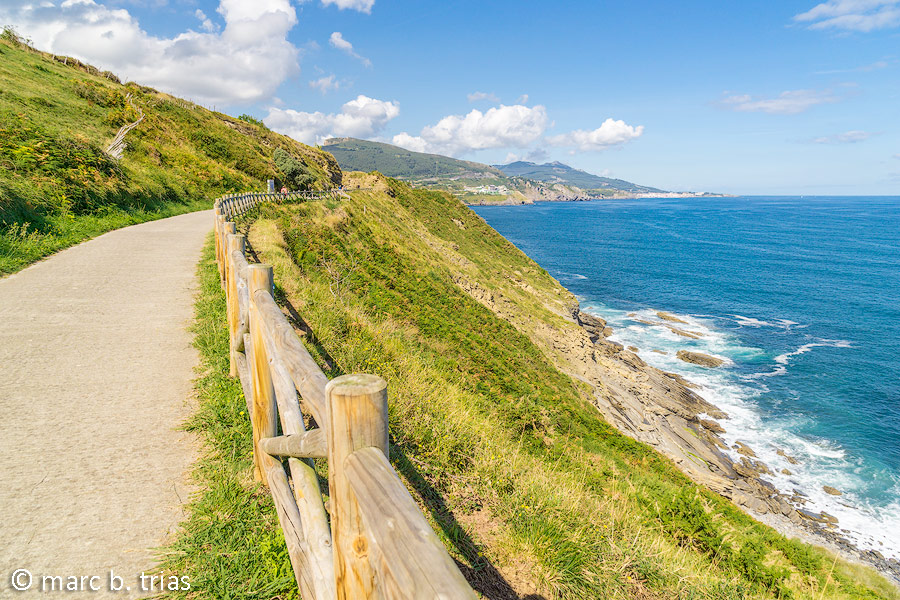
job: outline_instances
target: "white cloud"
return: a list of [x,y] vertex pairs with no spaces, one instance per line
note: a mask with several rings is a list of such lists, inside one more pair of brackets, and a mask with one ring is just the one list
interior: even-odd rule
[[335,79],[335,75],[331,74],[309,82],[310,87],[318,90],[323,94],[339,89],[341,87],[341,83]]
[[360,95],[355,99],[344,104],[339,113],[326,114],[318,111],[313,113],[297,111],[290,109],[270,108],[268,116],[264,120],[267,126],[276,131],[308,144],[319,143],[331,137],[350,137],[365,138],[373,136],[382,130],[388,122],[399,115],[399,105],[395,102],[383,101]]
[[33,39],[37,47],[54,53],[70,55],[116,73],[122,77],[206,104],[233,105],[250,103],[270,98],[282,81],[298,72],[298,49],[285,39],[298,20],[290,0],[221,0],[217,10],[226,24],[222,33],[186,31],[169,38],[149,35],[127,10],[109,8],[89,0],[67,0],[58,6],[49,2],[38,4],[25,1],[4,2],[0,10],[0,22],[13,25]]
[[736,111],[747,112],[763,112],[771,114],[797,114],[803,112],[816,105],[836,102],[840,100],[829,91],[805,90],[783,91],[778,97],[766,99],[762,98],[754,98],[749,95],[733,95],[725,97],[719,104]]
[[810,141],[817,144],[842,144],[862,142],[873,136],[878,135],[877,133],[858,130],[852,130],[842,133],[833,135],[814,138]]
[[392,141],[394,145],[416,152],[434,152],[434,149],[430,148],[427,142],[421,137],[411,135],[405,132],[403,132],[394,136],[393,137]]
[[527,94],[522,94],[517,100],[517,104],[527,104],[529,100],[529,95]]
[[350,56],[359,60],[367,67],[371,67],[371,61],[355,52],[351,43],[343,38],[342,32],[333,32],[330,37],[329,40],[330,45],[344,52]]
[[839,29],[864,32],[900,25],[900,0],[830,0],[826,2],[818,4],[808,11],[793,16],[794,21],[809,24],[810,29]]
[[548,138],[548,143],[555,146],[570,147],[580,151],[600,151],[613,146],[624,144],[641,136],[644,130],[643,126],[629,126],[622,120],[614,120],[608,117],[599,128],[592,130],[577,130]]
[[356,10],[363,13],[370,14],[375,1],[376,0],[322,0],[322,4],[326,6],[331,5],[336,5],[340,10],[349,9]]
[[495,103],[499,103],[500,99],[493,93],[488,93],[477,91],[467,95],[468,102],[473,102],[485,100]]
[[466,115],[452,115],[444,117],[434,125],[423,128],[419,136],[413,136],[405,132],[394,136],[393,143],[414,151],[425,151],[453,155],[458,155],[477,150],[494,148],[525,147],[541,138],[548,124],[548,117],[544,106],[529,107],[521,105],[501,105],[484,112],[473,110]]
[[216,26],[207,16],[202,10],[198,9],[194,12],[197,19],[201,21],[201,28],[205,31],[211,33],[215,32],[218,28]]

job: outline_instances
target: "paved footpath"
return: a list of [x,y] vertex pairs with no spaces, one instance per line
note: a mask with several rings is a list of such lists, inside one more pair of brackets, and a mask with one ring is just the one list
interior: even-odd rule
[[[211,211],[173,217],[114,231],[64,251],[0,281],[0,597],[48,597],[39,591],[43,575],[99,577],[79,580],[79,585],[100,587],[101,592],[70,592],[54,596],[70,598],[141,597],[139,575],[155,573],[153,548],[162,544],[184,516],[182,505],[190,494],[187,472],[197,455],[197,441],[189,434],[176,430],[187,416],[197,358],[187,327],[192,319],[196,269],[204,240],[212,225]],[[31,591],[19,595],[12,590],[12,573],[26,568],[33,576]],[[132,592],[110,593],[110,569]],[[20,573],[17,583],[24,584],[28,577]]]

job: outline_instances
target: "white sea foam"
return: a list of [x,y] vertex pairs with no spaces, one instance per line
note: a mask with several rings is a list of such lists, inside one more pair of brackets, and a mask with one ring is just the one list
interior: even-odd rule
[[798,322],[786,319],[780,319],[772,321],[768,321],[752,317],[736,314],[731,315],[739,327],[756,327],[754,328],[765,327],[779,328],[785,330],[798,329],[807,327],[809,325],[802,325]]
[[742,327],[774,327],[777,325],[770,322],[757,319],[752,317],[748,317],[736,314],[732,315],[735,319],[738,325]]
[[852,347],[852,342],[844,340],[835,340],[821,339],[816,342],[806,344],[794,351],[776,356],[774,361],[782,365],[787,365],[793,357],[806,353],[817,347],[825,347],[848,348]]
[[[744,345],[735,334],[718,330],[712,325],[715,317],[669,313],[686,324],[663,321],[656,316],[656,310],[621,311],[591,302],[584,302],[584,309],[605,318],[615,333],[609,338],[624,345],[637,347],[639,356],[649,364],[663,370],[678,373],[691,382],[699,385],[698,393],[730,416],[720,424],[727,430],[721,437],[731,447],[739,440],[751,446],[761,460],[771,468],[774,474],[764,477],[784,493],[801,492],[807,501],[801,508],[817,513],[823,511],[838,518],[841,534],[861,548],[877,550],[887,557],[900,558],[900,480],[885,471],[879,476],[890,477],[897,501],[881,504],[871,501],[866,493],[871,481],[872,470],[837,444],[829,440],[804,437],[793,432],[804,430],[807,417],[798,416],[793,411],[776,414],[764,414],[756,402],[768,391],[763,383],[766,378],[787,373],[788,366],[796,357],[820,347],[848,348],[853,346],[848,340],[818,339],[775,358],[772,371],[742,376],[726,367],[767,356],[761,349]],[[676,357],[678,349],[687,349],[729,359],[724,368],[710,369],[684,362]],[[789,320],[769,320],[733,315],[751,327],[800,328],[805,326]],[[670,326],[702,335],[697,339],[684,338],[672,332]],[[823,490],[826,485],[842,490],[843,496],[832,496]],[[797,465],[778,454],[779,450],[797,460]],[[728,452],[736,462],[741,458],[733,449]],[[791,474],[781,473],[786,468]]]
[[560,271],[556,271],[559,276],[559,280],[563,281],[568,280],[585,280],[589,278],[583,274],[577,273],[571,273]]

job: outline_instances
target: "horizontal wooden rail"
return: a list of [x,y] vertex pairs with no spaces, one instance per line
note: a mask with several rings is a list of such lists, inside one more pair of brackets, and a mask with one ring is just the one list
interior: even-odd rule
[[[304,600],[411,599],[475,599],[471,589],[388,461],[387,383],[373,375],[345,375],[329,382],[274,299],[272,267],[247,262],[245,236],[237,234],[234,219],[250,212],[262,202],[347,198],[342,189],[319,192],[253,193],[222,197],[214,204],[216,257],[227,306],[231,374],[240,379],[252,425],[255,477],[269,488],[284,536],[297,583]],[[330,519],[322,495],[313,459],[328,460]],[[304,411],[317,427],[307,430],[304,424]]]
[[[352,453],[344,461],[344,472],[358,503],[363,523],[373,543],[371,559],[383,582],[386,598],[475,598],[474,594],[459,594],[469,586],[439,539],[424,519],[418,507],[392,467],[384,453],[373,447],[366,447]],[[399,556],[408,557],[402,561],[395,560]]]
[[321,429],[315,429],[307,432],[260,439],[259,448],[263,451],[273,456],[301,458],[326,458],[326,439]]

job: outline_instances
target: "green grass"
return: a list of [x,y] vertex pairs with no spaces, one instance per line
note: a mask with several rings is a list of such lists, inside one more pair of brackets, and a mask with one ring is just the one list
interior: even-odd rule
[[[818,549],[786,539],[742,513],[728,501],[688,481],[666,458],[610,428],[587,400],[585,387],[557,370],[527,329],[511,326],[518,316],[500,319],[455,284],[463,276],[498,294],[520,293],[521,311],[539,324],[563,327],[573,299],[546,273],[448,194],[417,191],[390,181],[388,192],[353,192],[350,202],[318,202],[266,207],[242,222],[260,259],[273,265],[279,301],[290,300],[311,330],[302,339],[329,377],[355,372],[377,373],[389,382],[391,462],[473,587],[485,598],[598,598],[899,598],[896,589],[869,570],[847,564]],[[198,407],[186,427],[200,435],[206,451],[194,470],[198,490],[178,537],[164,553],[163,568],[190,579],[192,591],[172,593],[175,598],[297,598],[296,588],[275,512],[266,490],[252,481],[249,421],[238,381],[229,377],[224,301],[210,243],[203,249],[194,330],[202,361],[197,382]],[[328,468],[317,460],[320,477]]]
[[[39,52],[21,43],[10,29],[0,35],[0,276],[11,273],[43,256],[116,227],[212,206],[212,199],[224,193],[264,189],[266,179],[284,177],[272,160],[275,149],[284,150],[305,167],[317,189],[340,183],[341,170],[331,155],[270,131],[266,126],[215,112],[135,83],[120,84],[115,76],[76,61]],[[137,107],[144,113],[144,121],[126,136],[127,147],[120,161],[109,157],[104,151],[121,125],[138,119]]]
[[33,228],[31,222],[15,223],[0,231],[0,276],[14,272],[46,256],[111,230],[147,221],[210,208],[210,203],[204,200],[189,200],[182,202],[172,202],[153,209],[144,209],[140,207],[130,207],[110,206],[96,212],[75,217],[70,215],[59,215],[45,216],[42,220],[42,228]]
[[252,480],[251,428],[240,383],[228,376],[228,335],[225,323],[225,303],[214,258],[214,244],[211,237],[204,249],[198,271],[200,289],[195,303],[194,342],[200,354],[199,376],[196,381],[197,407],[185,428],[198,434],[205,451],[195,467],[193,477],[198,489],[188,507],[189,514],[176,540],[163,554],[162,567],[179,576],[187,576],[191,586],[190,592],[172,592],[171,597],[230,599],[298,598],[296,585],[275,510],[267,490]]
[[[262,260],[273,264],[281,294],[293,301],[315,335],[307,337],[331,375],[366,371],[383,376],[389,384],[392,459],[470,580],[489,597],[499,585],[536,589],[548,597],[785,598],[897,598],[896,589],[869,572],[863,576],[841,561],[829,576],[830,559],[823,551],[790,541],[750,518],[726,500],[688,481],[668,459],[612,429],[589,402],[586,387],[560,372],[527,328],[512,327],[517,317],[500,318],[457,286],[462,277],[496,294],[518,295],[511,311],[521,311],[538,327],[565,327],[563,315],[574,299],[542,270],[450,195],[417,190],[393,181],[389,193],[353,193],[350,202],[267,207],[251,229],[251,241]],[[526,582],[509,575],[525,571]]]

